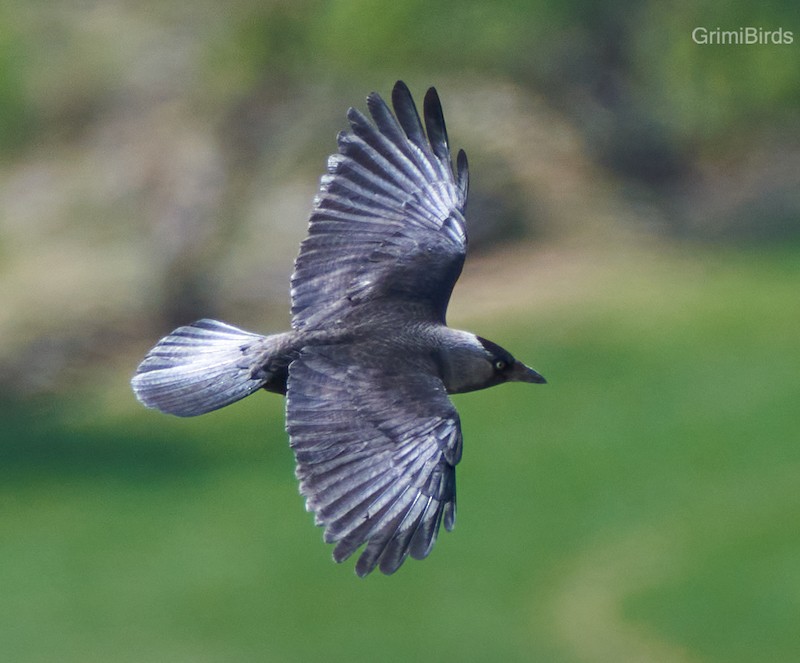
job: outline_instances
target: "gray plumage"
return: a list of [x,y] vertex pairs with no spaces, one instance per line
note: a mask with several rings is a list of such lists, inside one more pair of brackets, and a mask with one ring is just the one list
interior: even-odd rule
[[393,112],[375,92],[366,99],[372,122],[355,108],[347,112],[351,130],[338,135],[339,152],[330,157],[291,278],[292,331],[264,337],[207,318],[173,331],[147,354],[131,382],[141,403],[178,416],[193,416],[223,407],[260,389],[287,394],[286,423],[296,461],[300,490],[339,563],[363,547],[355,568],[361,577],[378,567],[384,573],[394,573],[409,555],[420,560],[430,553],[442,522],[448,531],[454,526],[456,511],[455,468],[463,453],[459,416],[448,396],[511,381],[542,383],[545,379],[500,347],[473,334],[448,328],[444,319],[450,295],[464,263],[467,241],[464,215],[468,188],[467,158],[459,150],[454,176],[443,114],[436,90],[429,88],[423,103],[424,128],[408,88],[399,81],[392,91]]

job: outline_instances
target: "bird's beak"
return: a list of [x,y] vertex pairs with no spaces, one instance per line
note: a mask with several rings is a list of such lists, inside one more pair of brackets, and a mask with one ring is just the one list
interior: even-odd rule
[[546,379],[536,371],[519,361],[515,361],[515,362],[508,374],[510,381],[518,381],[532,383],[542,384],[546,383]]

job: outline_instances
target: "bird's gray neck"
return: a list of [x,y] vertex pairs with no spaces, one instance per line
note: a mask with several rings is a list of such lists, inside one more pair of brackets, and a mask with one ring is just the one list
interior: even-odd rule
[[492,373],[491,363],[487,359],[486,351],[475,334],[443,327],[438,330],[439,342],[439,357],[442,373],[442,378],[448,393],[461,393],[481,388]]

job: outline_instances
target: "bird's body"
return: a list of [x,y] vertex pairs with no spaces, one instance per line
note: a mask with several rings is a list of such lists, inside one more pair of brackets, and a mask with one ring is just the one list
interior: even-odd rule
[[462,441],[458,415],[448,396],[509,381],[544,382],[542,377],[495,344],[473,334],[446,327],[445,315],[450,295],[464,263],[467,242],[464,215],[468,184],[466,156],[460,151],[454,178],[441,105],[432,87],[424,99],[424,130],[407,87],[399,81],[392,92],[395,115],[376,93],[367,98],[374,125],[353,108],[347,113],[353,131],[339,135],[339,152],[330,158],[292,276],[292,331],[268,336],[253,334],[207,318],[174,331],[155,346],[140,365],[132,382],[137,397],[146,405],[179,416],[192,416],[228,405],[260,389],[287,395],[287,429],[296,459],[300,489],[329,542],[336,543],[334,558],[341,562],[366,543],[355,569],[362,576],[379,566],[384,573],[393,573],[407,557],[424,558],[431,550],[441,522],[450,530],[455,522],[455,466],[461,457]]

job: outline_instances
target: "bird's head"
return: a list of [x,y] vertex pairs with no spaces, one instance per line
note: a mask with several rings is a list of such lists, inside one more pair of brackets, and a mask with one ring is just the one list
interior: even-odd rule
[[505,349],[494,343],[481,337],[463,332],[457,332],[453,340],[458,342],[449,344],[443,358],[445,384],[449,393],[462,393],[482,389],[506,382],[524,382],[541,384],[546,382],[545,378],[536,371],[517,360]]
[[490,384],[498,384],[502,382],[511,382],[515,381],[542,384],[546,383],[546,379],[536,371],[516,359],[506,350],[493,342],[478,336],[477,339],[484,348],[487,360],[491,366],[493,379]]

